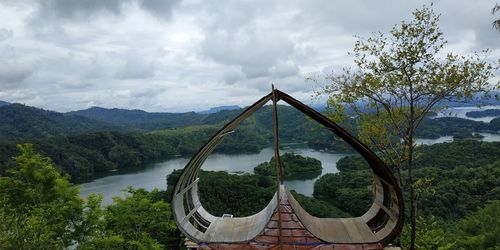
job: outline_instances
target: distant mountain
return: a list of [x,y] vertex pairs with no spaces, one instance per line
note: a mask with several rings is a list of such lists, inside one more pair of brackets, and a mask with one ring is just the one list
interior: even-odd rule
[[169,128],[190,125],[195,125],[200,124],[205,116],[194,112],[176,113],[147,112],[142,110],[138,110],[116,109],[118,108],[109,109],[98,107],[93,107],[88,109],[76,111],[68,112],[67,115],[76,115],[109,123],[117,125],[133,126],[137,128],[150,130],[154,129]]
[[115,130],[115,131],[124,129],[117,126],[80,116],[73,115],[69,115],[52,111],[45,110],[16,103],[0,107],[0,138],[11,138],[15,139],[30,138],[50,137],[62,135],[101,131]]
[[[176,128],[197,125],[219,125],[221,126],[241,113],[241,108],[228,110],[221,107],[211,109],[214,111],[219,108],[223,109],[221,111],[203,114],[194,112],[176,113],[170,113],[148,112],[141,110],[111,109],[96,107],[67,113],[69,115],[76,115],[85,117],[116,125],[132,127],[144,130],[155,130],[171,128]],[[261,124],[272,124],[271,106],[267,105],[253,115],[257,122]],[[279,105],[279,113],[280,117],[288,118],[291,114],[303,116],[303,114],[289,106]],[[287,124],[295,124],[294,118],[289,120]],[[238,106],[225,106],[235,108]]]
[[4,101],[0,101],[0,107],[8,105],[10,105],[10,103]]
[[311,104],[310,107],[319,112],[323,112],[326,111],[327,107],[326,104],[322,104],[318,103],[316,104]]
[[465,102],[458,100],[453,99],[451,100],[444,100],[438,103],[439,106],[458,107],[472,106],[481,105],[500,105],[500,92],[492,92],[489,97],[484,97],[483,94],[475,94],[472,99]]
[[227,110],[237,110],[242,109],[239,106],[235,105],[229,105],[225,106],[220,106],[211,108],[209,109],[210,110],[200,111],[196,113],[203,114],[209,114],[216,113],[220,111]]

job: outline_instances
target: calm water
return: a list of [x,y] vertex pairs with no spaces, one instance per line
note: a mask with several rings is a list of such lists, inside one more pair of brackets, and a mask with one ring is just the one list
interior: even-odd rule
[[[113,196],[123,196],[122,190],[130,186],[151,190],[155,188],[162,189],[166,189],[166,176],[176,169],[183,169],[189,160],[188,158],[177,158],[154,164],[140,170],[131,170],[114,175],[95,179],[95,180],[81,185],[81,196],[85,197],[92,193],[104,193],[104,204],[111,204]],[[273,156],[273,148],[267,148],[256,154],[213,154],[206,159],[202,169],[216,171],[226,171],[237,174],[248,173],[253,173],[253,168],[260,163],[267,161]],[[349,154],[316,151],[308,148],[283,148],[280,153],[293,152],[305,156],[316,158],[322,162],[323,170],[321,175],[337,172],[336,161]],[[288,180],[284,182],[288,188],[311,197],[313,193],[314,183],[320,176],[316,178],[308,180]],[[424,144],[428,145],[437,143],[450,142],[454,139],[450,136],[444,136],[436,139],[417,139],[417,144]],[[479,133],[484,136],[483,141],[500,141],[500,134]]]
[[[95,179],[94,181],[87,183],[81,184],[81,196],[85,197],[92,193],[104,193],[104,204],[111,204],[113,196],[124,196],[122,190],[130,186],[151,190],[155,188],[162,189],[166,189],[166,176],[176,169],[182,169],[188,162],[190,158],[178,158],[150,165],[144,169],[136,170],[128,170],[125,172],[118,172],[114,175]],[[246,173],[253,173],[253,168],[260,163],[270,160],[274,153],[272,148],[267,148],[258,153],[252,154],[213,154],[208,157],[201,169],[215,171],[226,171],[239,174]],[[336,166],[336,162],[347,154],[317,151],[304,147],[285,147],[280,153],[293,152],[305,156],[309,156],[317,159],[322,162],[323,170],[321,175],[337,172]],[[308,196],[312,196],[314,183],[319,177],[309,180],[291,180],[285,181],[285,185],[289,188]],[[454,116],[479,121],[487,122],[491,121],[494,117],[474,118],[465,117],[466,112],[480,109],[476,107],[458,107],[448,109],[439,113],[437,117],[450,116]],[[438,143],[449,142],[453,141],[452,136],[445,136],[435,139],[417,139],[416,143],[428,145]],[[500,134],[480,133],[484,136],[483,141],[500,141]],[[500,108],[500,106],[486,106],[482,109],[495,108]]]
[[[126,173],[119,173],[115,175],[99,178],[91,182],[82,184],[81,187],[81,196],[85,197],[92,193],[104,193],[104,204],[111,204],[113,196],[123,196],[122,190],[130,186],[151,190],[155,188],[166,189],[166,176],[176,169],[183,169],[189,160],[188,158],[178,158],[154,164],[144,169],[137,171],[130,171]],[[207,159],[201,169],[215,171],[226,171],[239,174],[244,173],[253,173],[253,168],[260,163],[270,160],[274,153],[272,148],[267,148],[256,154],[211,154]],[[321,152],[306,148],[283,148],[280,153],[293,152],[305,156],[314,157],[322,162],[323,170],[322,174],[337,172],[336,166],[336,162],[347,154]],[[310,180],[300,180],[286,181],[285,183],[290,189],[294,189],[306,195],[312,196],[313,191],[314,181],[320,177]]]
[[437,118],[442,117],[455,117],[473,120],[476,121],[480,121],[489,123],[490,121],[499,116],[490,116],[486,117],[474,118],[466,116],[466,113],[472,111],[480,111],[488,109],[500,109],[500,106],[496,105],[494,106],[484,106],[480,108],[476,107],[454,107],[442,110],[441,111],[437,113]]

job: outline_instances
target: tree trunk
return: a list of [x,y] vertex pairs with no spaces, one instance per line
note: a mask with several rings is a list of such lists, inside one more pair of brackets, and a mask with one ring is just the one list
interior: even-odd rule
[[403,164],[401,164],[397,167],[398,175],[399,186],[403,191],[403,178],[402,169]]
[[413,137],[411,134],[408,141],[409,142],[408,163],[408,176],[409,198],[410,220],[410,231],[411,229],[410,236],[410,250],[415,250],[416,228],[416,219],[415,208],[416,204],[414,190],[412,171],[413,165]]
[[409,122],[408,145],[409,146],[408,151],[408,185],[409,189],[410,223],[411,228],[410,237],[411,237],[410,244],[410,250],[415,250],[416,230],[416,203],[414,189],[414,184],[412,171],[413,169],[414,145],[414,134],[415,130],[414,123],[414,118],[415,110],[414,112],[413,91],[413,85],[410,84],[410,118]]

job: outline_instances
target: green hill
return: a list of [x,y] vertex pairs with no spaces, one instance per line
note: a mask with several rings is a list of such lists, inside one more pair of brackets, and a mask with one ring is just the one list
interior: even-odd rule
[[75,115],[69,115],[52,111],[45,110],[16,103],[0,107],[0,138],[20,139],[25,138],[39,138],[50,137],[68,134],[76,134],[100,131],[113,130],[122,130],[123,128],[103,122]]

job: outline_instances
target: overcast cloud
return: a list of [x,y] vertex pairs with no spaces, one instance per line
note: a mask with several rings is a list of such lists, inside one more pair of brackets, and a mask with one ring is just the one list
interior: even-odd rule
[[[373,31],[387,31],[402,20],[411,18],[412,11],[428,1],[292,1],[266,1],[138,0],[50,0],[42,1],[20,0],[0,0],[0,101],[17,102],[58,111],[82,109],[94,106],[128,108],[167,112],[202,110],[221,105],[249,105],[271,90],[271,84],[308,103],[312,102],[311,94],[318,87],[304,78],[319,72],[339,72],[341,68],[352,65],[352,58],[347,55],[354,45],[356,35],[367,38]],[[491,23],[496,16],[491,15],[491,9],[497,1],[443,0],[434,2],[434,9],[442,15],[440,24],[448,43],[444,51],[465,54],[489,48],[493,50],[488,59],[497,61],[500,57],[500,32],[493,30]]]

